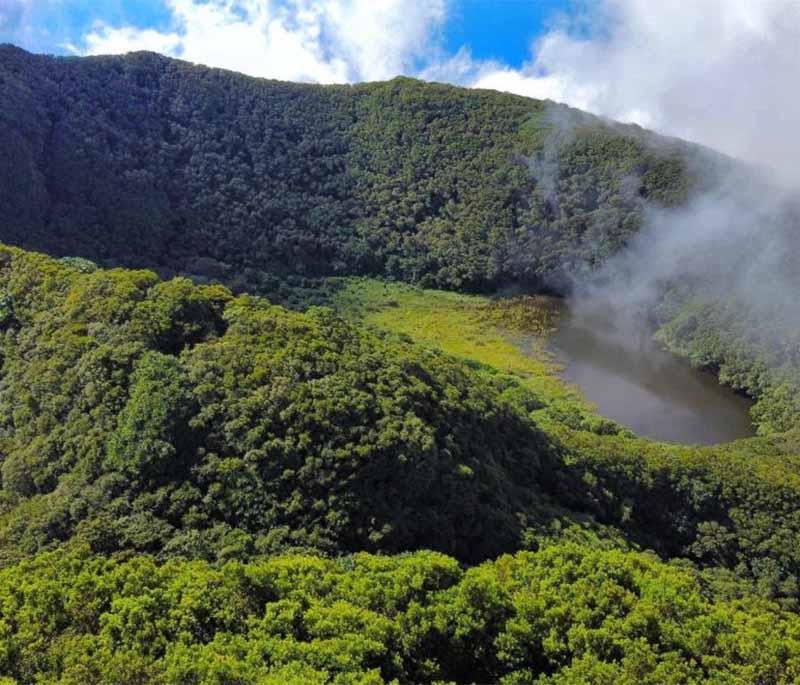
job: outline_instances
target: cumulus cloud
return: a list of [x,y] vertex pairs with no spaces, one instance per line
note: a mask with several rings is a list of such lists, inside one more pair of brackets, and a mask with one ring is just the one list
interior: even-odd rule
[[85,46],[80,48],[70,42],[65,46],[71,51],[77,53],[84,52],[88,54],[117,54],[144,50],[157,52],[165,54],[174,54],[180,44],[180,37],[175,33],[164,33],[149,29],[143,30],[130,27],[115,28],[102,24],[96,24],[94,30],[85,37]]
[[430,0],[418,3],[410,3],[403,0],[351,0],[347,2],[329,0],[317,5],[331,33],[331,40],[337,53],[342,54],[353,68],[352,75],[367,80],[375,80],[393,77],[399,74],[416,72],[420,63],[437,55],[438,33],[447,19],[446,0]]
[[400,0],[291,0],[285,3],[266,0],[167,0],[173,26],[165,32],[128,26],[118,27],[98,23],[79,45],[66,46],[74,52],[84,54],[109,54],[141,49],[153,50],[199,63],[231,69],[257,76],[325,83],[383,79],[415,71],[421,61],[434,55],[437,32],[446,18],[446,0],[434,0],[410,4]]
[[796,123],[800,118],[800,100],[794,93],[800,77],[800,4],[795,0],[663,0],[604,0],[589,14],[575,14],[569,23],[562,22],[535,42],[532,59],[519,70],[477,63],[462,67],[461,82],[560,101],[615,119],[634,122],[714,147],[732,155],[772,166],[793,181],[800,180],[796,160],[800,154],[800,138],[796,134]]

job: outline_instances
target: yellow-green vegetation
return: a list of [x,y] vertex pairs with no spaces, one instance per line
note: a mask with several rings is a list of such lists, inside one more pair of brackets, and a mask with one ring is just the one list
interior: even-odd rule
[[173,559],[161,565],[149,555],[117,560],[95,556],[84,548],[45,554],[0,572],[0,672],[20,683],[78,683],[86,685],[118,683],[308,685],[379,685],[383,683],[479,683],[555,685],[680,685],[708,683],[790,685],[800,679],[800,617],[748,594],[735,599],[710,592],[703,578],[687,566],[665,564],[651,554],[592,549],[562,543],[533,553],[520,552],[465,570],[454,559],[430,551],[384,558],[363,553],[332,560],[310,555],[287,555],[221,565]]
[[[417,342],[513,375],[543,396],[581,401],[579,393],[558,380],[556,363],[545,347],[546,336],[555,324],[558,314],[553,302],[543,297],[529,297],[510,300],[495,300],[488,297],[425,289],[404,284],[368,279],[347,279],[335,293],[333,301],[335,308],[345,316],[385,330],[407,336]],[[512,336],[523,336],[530,345],[530,353],[526,353],[512,340]]]
[[[637,442],[642,450],[680,452],[690,457],[698,452],[712,454],[732,448],[702,448],[665,445],[637,437],[623,427],[596,414],[593,405],[582,396],[579,389],[565,382],[559,375],[559,365],[548,349],[548,337],[556,328],[564,306],[559,298],[544,296],[491,297],[428,289],[401,283],[365,278],[331,279],[332,289],[331,304],[345,317],[374,327],[380,330],[406,336],[415,342],[512,376],[522,385],[536,394],[543,406],[536,417],[566,441],[575,440],[583,448],[583,438],[562,429],[583,428],[596,433],[621,436]],[[762,454],[770,451],[785,455],[798,454],[798,445],[794,432],[775,433],[762,430],[766,438],[741,440],[741,450]],[[724,375],[722,380],[739,388],[743,385]],[[672,330],[666,327],[658,336],[664,337]]]
[[334,307],[345,316],[389,332],[407,336],[416,342],[512,376],[523,386],[535,393],[543,405],[542,419],[551,414],[563,418],[567,414],[584,427],[605,432],[615,432],[625,430],[616,424],[593,413],[591,404],[582,397],[579,390],[565,383],[558,375],[558,364],[547,348],[547,337],[557,325],[561,305],[553,298],[542,296],[528,296],[502,299],[425,289],[404,284],[362,278],[341,280],[333,298]]
[[[550,327],[552,311],[539,299],[506,303],[367,281],[340,282],[334,302],[353,320],[347,323],[328,307],[293,313],[262,299],[178,278],[163,282],[151,271],[101,270],[90,263],[0,248],[0,564],[0,672],[21,682],[129,682],[134,679],[189,683],[295,683],[467,682],[542,683],[597,682],[791,682],[796,677],[800,557],[800,476],[797,462],[765,437],[715,449],[681,448],[634,438],[598,417],[554,377],[554,365],[541,348],[526,356],[511,341],[533,325],[536,338]],[[388,555],[421,549],[445,553],[374,558],[347,556],[365,550]],[[676,561],[673,566],[635,549],[648,548]]]
[[598,416],[555,377],[552,362],[542,350],[526,356],[509,340],[536,320],[539,334],[549,328],[551,312],[540,299],[507,303],[366,281],[340,283],[335,303],[353,319],[365,317],[372,325],[343,320],[324,307],[293,313],[254,296],[235,296],[221,286],[199,286],[181,278],[161,282],[151,271],[99,270],[84,261],[57,262],[42,255],[1,248],[0,275],[4,315],[0,328],[0,455],[0,557],[5,563],[76,540],[101,553],[142,552],[219,560],[303,548],[334,554],[362,550],[392,552],[430,547],[471,563],[566,535],[588,541],[651,547],[666,556],[688,556],[701,566],[730,569],[764,595],[790,603],[799,595],[800,547],[786,542],[800,536],[800,480],[795,462],[765,439],[714,449],[681,448],[638,439]]
[[[533,328],[533,343],[551,327],[553,312],[542,298],[503,302],[362,280],[336,284],[334,302],[351,322],[325,307],[293,313],[260,298],[142,271],[102,270],[83,260],[59,260],[0,247],[0,508],[0,673],[21,682],[329,683],[438,682],[569,683],[792,682],[797,676],[800,479],[798,464],[765,438],[716,449],[682,448],[636,439],[594,415],[573,390],[562,385],[540,343],[527,355],[512,340]],[[363,550],[388,554],[421,549],[443,552],[389,557],[347,556]],[[666,564],[637,546],[683,561]]]

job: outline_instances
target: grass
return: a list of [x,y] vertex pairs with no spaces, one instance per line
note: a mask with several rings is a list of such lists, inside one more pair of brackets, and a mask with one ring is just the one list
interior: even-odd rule
[[364,278],[336,279],[330,301],[340,314],[387,332],[406,336],[418,343],[513,376],[538,397],[544,408],[535,412],[539,425],[563,445],[582,450],[643,453],[666,453],[709,457],[713,454],[732,449],[755,456],[796,454],[797,446],[793,439],[790,445],[779,444],[778,438],[749,438],[725,445],[710,447],[684,446],[641,438],[618,424],[597,414],[594,406],[583,397],[579,389],[565,382],[559,375],[560,367],[547,349],[547,337],[557,324],[559,309],[557,299],[542,297],[523,297],[499,300],[486,297],[423,289],[405,284]]
[[557,315],[556,305],[550,298],[530,297],[496,301],[483,297],[417,288],[403,284],[364,279],[348,279],[334,297],[334,307],[345,316],[390,332],[408,336],[418,343],[491,367],[514,376],[544,400],[561,400],[575,403],[586,409],[590,408],[577,389],[566,384],[558,376],[559,368],[552,356],[546,349],[546,337],[554,326]]
[[562,441],[568,438],[572,430],[587,431],[595,435],[619,435],[634,437],[630,431],[617,423],[599,415],[576,387],[568,384],[559,375],[560,368],[547,348],[547,337],[556,326],[561,304],[554,298],[528,296],[508,299],[491,299],[486,297],[423,289],[403,284],[360,278],[339,281],[332,300],[335,308],[346,317],[388,332],[407,336],[415,342],[512,376],[536,396],[543,408],[533,413],[540,426],[553,435],[569,430],[558,438]]

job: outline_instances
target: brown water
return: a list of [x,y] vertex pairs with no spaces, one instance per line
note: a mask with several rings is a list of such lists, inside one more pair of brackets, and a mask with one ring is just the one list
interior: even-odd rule
[[562,375],[567,381],[579,387],[586,398],[597,406],[599,413],[624,425],[640,435],[660,440],[691,444],[715,444],[753,435],[753,427],[749,416],[750,400],[719,384],[713,373],[696,369],[661,347],[646,328],[606,307],[584,303],[579,306],[563,307],[558,328],[551,338],[552,348],[564,369]]

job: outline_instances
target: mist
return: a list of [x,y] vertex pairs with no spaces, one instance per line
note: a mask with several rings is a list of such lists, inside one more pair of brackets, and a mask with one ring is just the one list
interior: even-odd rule
[[[598,269],[592,264],[565,264],[576,310],[602,308],[618,319],[619,338],[635,341],[664,323],[680,304],[699,299],[738,315],[741,336],[747,320],[746,336],[773,350],[783,350],[768,362],[780,366],[800,345],[800,256],[800,163],[800,138],[796,132],[800,117],[800,6],[793,0],[708,0],[693,3],[640,0],[603,0],[579,5],[583,11],[559,18],[532,46],[531,60],[519,69],[472,64],[474,84],[559,101],[615,121],[633,122],[660,133],[700,144],[724,154],[713,160],[714,174],[705,175],[685,206],[672,210],[641,201],[642,228],[633,240]],[[557,149],[569,136],[574,116],[563,106],[550,106],[548,116],[555,129],[551,142],[531,167],[543,200],[555,201],[559,174]],[[639,181],[625,178],[621,194],[629,200]],[[604,226],[591,226],[584,239],[602,241]]]
[[[737,311],[752,327],[748,333],[773,348],[796,345],[800,324],[800,164],[800,138],[796,134],[800,111],[796,85],[800,77],[800,6],[791,0],[711,0],[695,3],[653,3],[646,0],[602,0],[568,22],[558,24],[535,45],[532,61],[522,70],[532,83],[543,77],[558,81],[563,101],[615,120],[636,122],[654,130],[705,145],[731,156],[714,160],[715,172],[703,188],[695,188],[687,205],[673,210],[642,202],[642,229],[631,242],[598,269],[569,267],[576,303],[591,301],[613,304],[623,336],[631,334],[632,326],[662,324],[666,299],[700,298]],[[541,177],[544,194],[553,186],[553,166],[532,170]],[[551,107],[550,117],[564,126],[564,114]]]
[[780,309],[788,326],[800,326],[800,302],[797,297],[798,271],[798,194],[780,186],[763,181],[752,167],[729,172],[715,188],[691,198],[687,206],[671,209],[644,204],[642,229],[622,251],[605,262],[601,269],[587,276],[585,272],[572,275],[576,294],[584,298],[603,298],[614,302],[618,308],[634,312],[649,311],[664,294],[665,288],[690,286],[707,297],[734,300],[757,311]]
[[[647,383],[653,392],[664,393],[655,404],[661,417],[678,416],[676,406],[655,381],[663,364],[662,385],[667,386],[677,378],[676,368],[652,349],[654,338],[698,365],[719,372],[719,380],[758,399],[781,385],[785,394],[797,396],[797,370],[800,360],[800,196],[792,182],[776,170],[698,149],[697,158],[708,170],[690,191],[688,201],[679,207],[664,207],[637,197],[638,178],[621,179],[621,194],[636,201],[642,218],[640,229],[620,251],[600,263],[565,264],[570,284],[569,327],[580,332],[579,347],[592,339],[596,348],[614,351],[621,360],[648,360]],[[531,169],[543,198],[556,197],[559,172],[556,155],[547,146]],[[554,125],[553,146],[562,145],[570,136],[565,109],[553,106],[547,114]],[[597,362],[581,360],[567,379],[581,384],[576,368],[598,385],[600,357]],[[621,406],[635,396],[639,405],[653,397],[649,391],[637,394],[633,384],[615,396]],[[603,387],[600,397],[608,402],[617,379],[601,376]],[[654,437],[667,437],[642,420],[639,430]],[[603,226],[587,230],[588,241],[602,239]],[[648,145],[669,144],[655,135]],[[715,411],[713,396],[709,395],[707,409]],[[694,435],[706,441],[700,425]],[[620,416],[632,415],[623,407]],[[726,433],[709,434],[711,440]]]
[[470,74],[473,85],[558,101],[617,121],[632,122],[661,133],[700,143],[735,157],[769,167],[794,184],[800,181],[800,138],[796,134],[800,111],[797,85],[800,75],[800,5],[794,0],[702,0],[695,2],[636,0],[599,0],[591,3],[575,2],[575,11],[555,19],[550,29],[532,45],[531,59],[519,69],[474,62],[459,67]]

